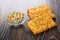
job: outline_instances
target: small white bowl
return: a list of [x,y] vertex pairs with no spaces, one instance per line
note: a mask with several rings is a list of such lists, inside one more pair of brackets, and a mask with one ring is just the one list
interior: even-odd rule
[[[10,23],[6,21],[8,25],[15,27],[19,27],[21,24],[22,26],[25,21],[25,14],[24,17],[22,21],[23,22],[17,23]],[[6,20],[7,20],[7,19],[6,18]]]

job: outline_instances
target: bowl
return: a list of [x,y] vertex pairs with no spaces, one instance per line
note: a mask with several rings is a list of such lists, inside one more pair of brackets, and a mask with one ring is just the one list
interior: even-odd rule
[[[13,26],[13,27],[19,27],[20,25],[23,25],[23,23],[25,22],[25,15],[23,13],[20,13],[20,14],[23,14],[23,16],[24,18],[23,19],[21,19],[21,22],[14,23],[14,22],[11,23],[11,22],[8,22],[6,17],[6,21],[8,23],[8,25]],[[21,15],[20,15],[21,16]],[[8,17],[8,16],[7,16]]]

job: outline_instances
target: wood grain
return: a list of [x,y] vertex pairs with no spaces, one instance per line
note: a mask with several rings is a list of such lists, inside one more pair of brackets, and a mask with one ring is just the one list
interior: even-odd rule
[[59,36],[60,38],[60,33],[58,31],[57,27],[53,28],[52,29],[45,32],[38,35],[33,35],[32,32],[29,32],[25,31],[24,26],[20,26],[22,27],[14,28],[12,26],[11,31],[10,35],[9,40],[60,40]]

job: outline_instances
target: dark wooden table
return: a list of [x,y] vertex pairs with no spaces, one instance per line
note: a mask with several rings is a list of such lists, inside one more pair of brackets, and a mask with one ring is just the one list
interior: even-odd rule
[[37,35],[33,35],[32,32],[29,31],[28,33],[25,29],[27,29],[23,27],[25,26],[21,26],[17,28],[11,27],[11,31],[10,35],[9,40],[60,40],[60,33],[58,31],[57,27],[53,28],[52,29],[45,32]]

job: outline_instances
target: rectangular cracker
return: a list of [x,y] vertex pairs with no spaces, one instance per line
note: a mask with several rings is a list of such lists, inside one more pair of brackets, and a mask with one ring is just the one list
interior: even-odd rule
[[36,17],[36,18],[31,20],[27,22],[28,27],[30,28],[33,33],[33,34],[37,35],[36,34],[43,32],[56,26],[56,23],[50,18],[46,16],[47,17]]
[[[36,17],[45,15],[45,14],[50,16],[51,18],[55,18],[54,12],[52,10],[48,5],[42,5],[35,8],[32,8],[28,9],[28,15],[30,18],[31,19],[35,18]],[[32,16],[33,16],[33,17],[32,18]]]

